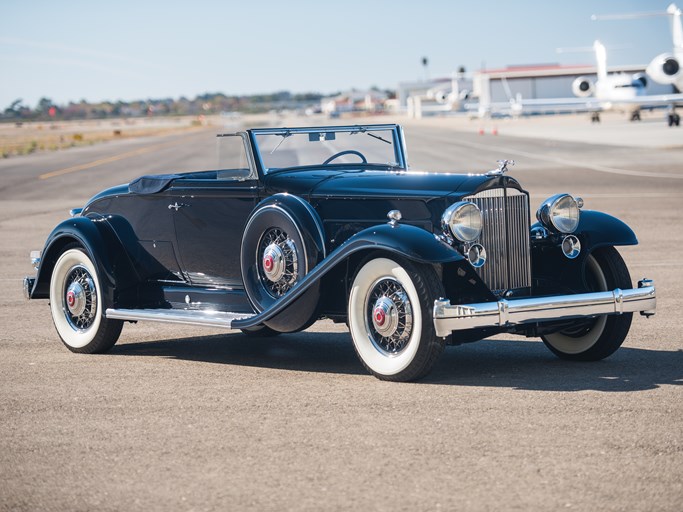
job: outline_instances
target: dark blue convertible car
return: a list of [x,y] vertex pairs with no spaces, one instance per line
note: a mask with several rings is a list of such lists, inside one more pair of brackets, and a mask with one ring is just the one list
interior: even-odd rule
[[358,356],[369,372],[381,379],[403,381],[418,379],[429,372],[446,344],[470,342],[503,332],[538,337],[560,358],[595,361],[609,356],[621,345],[630,328],[633,313],[655,314],[655,286],[645,278],[634,288],[627,268],[615,247],[638,243],[633,231],[620,220],[598,211],[582,210],[582,200],[564,192],[541,203],[532,224],[528,192],[506,172],[509,162],[502,161],[498,169],[480,174],[429,173],[409,171],[401,126],[386,125],[254,129],[219,136],[223,163],[218,170],[149,176],[101,192],[54,229],[40,254],[33,255],[37,276],[24,278],[25,292],[30,299],[48,299],[57,333],[70,351],[86,353],[105,352],[116,343],[124,322],[145,320],[238,329],[250,336],[267,336],[304,330],[322,317],[347,324]]

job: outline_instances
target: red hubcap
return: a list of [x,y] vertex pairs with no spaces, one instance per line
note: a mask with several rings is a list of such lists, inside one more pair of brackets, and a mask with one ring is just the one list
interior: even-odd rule
[[379,308],[376,308],[374,314],[375,321],[378,326],[383,326],[386,320],[386,315],[383,309]]
[[274,258],[270,255],[266,255],[263,260],[263,265],[265,270],[268,272],[272,271],[274,263]]
[[75,305],[76,299],[75,294],[72,290],[68,291],[66,297],[67,303],[69,307],[73,307]]

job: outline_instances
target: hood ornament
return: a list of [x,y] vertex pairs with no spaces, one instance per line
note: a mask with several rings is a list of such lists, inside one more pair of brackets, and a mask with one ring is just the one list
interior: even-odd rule
[[515,166],[515,160],[497,160],[498,168],[487,172],[486,175],[489,176],[500,176],[509,171],[508,166]]

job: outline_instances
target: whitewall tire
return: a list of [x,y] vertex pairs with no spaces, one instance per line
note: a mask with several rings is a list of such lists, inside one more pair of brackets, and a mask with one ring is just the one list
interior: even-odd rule
[[[630,328],[633,313],[627,313],[620,315],[603,315],[587,321],[583,320],[577,322],[576,326],[554,333],[542,336],[543,341],[549,349],[559,357],[564,359],[589,361],[602,359],[609,356],[621,346]],[[584,276],[589,292],[605,291],[617,288],[628,289],[632,286],[629,272],[623,260],[614,247],[606,247],[597,250],[586,258]]]
[[80,248],[71,246],[60,255],[53,269],[50,285],[50,304],[53,321],[56,329],[64,344],[73,352],[88,353],[100,353],[110,349],[115,343],[121,332],[122,322],[118,320],[108,320],[103,315],[102,291],[96,268],[86,253]]
[[382,380],[408,381],[417,379],[429,372],[443,349],[445,339],[436,337],[432,317],[434,298],[444,295],[442,285],[432,268],[425,265],[415,265],[400,258],[377,257],[367,261],[360,267],[353,280],[348,305],[348,319],[355,350],[365,367],[374,375]]

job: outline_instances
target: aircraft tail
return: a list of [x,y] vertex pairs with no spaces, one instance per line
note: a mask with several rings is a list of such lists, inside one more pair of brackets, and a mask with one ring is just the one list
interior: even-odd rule
[[600,41],[596,40],[593,46],[595,52],[597,68],[597,77],[600,81],[604,80],[607,76],[606,50],[604,46]]
[[683,52],[683,26],[681,20],[681,9],[677,8],[673,3],[668,6],[667,10],[667,14],[671,15],[671,22],[673,41],[674,52]]

